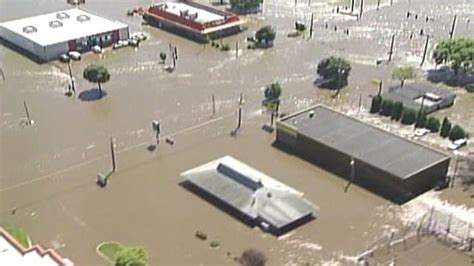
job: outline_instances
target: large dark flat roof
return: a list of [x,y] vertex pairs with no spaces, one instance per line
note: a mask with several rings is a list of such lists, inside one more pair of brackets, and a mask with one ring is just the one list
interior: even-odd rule
[[[403,179],[407,178],[415,173],[436,163],[449,158],[449,156],[441,152],[406,139],[373,126],[323,106],[317,106],[283,118],[281,122],[297,129],[298,133],[307,137],[315,140],[385,171]],[[309,114],[312,111],[314,115],[311,119]]]

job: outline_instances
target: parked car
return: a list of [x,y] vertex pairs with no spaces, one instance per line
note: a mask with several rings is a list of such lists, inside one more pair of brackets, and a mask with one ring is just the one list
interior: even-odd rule
[[76,60],[76,61],[81,60],[81,53],[80,53],[76,51],[70,51],[68,54],[71,59]]
[[117,43],[113,44],[112,48],[115,49],[117,49],[125,47],[129,45],[129,42],[125,40],[119,40]]
[[58,57],[58,59],[62,62],[69,62],[70,58],[68,55],[69,54],[64,53],[62,55],[61,53]]
[[457,140],[456,140],[450,143],[447,147],[449,150],[456,150],[462,147],[463,146],[467,145],[467,139],[459,139]]
[[129,41],[129,45],[133,47],[138,47],[140,42],[138,39],[132,39]]
[[130,39],[133,40],[143,41],[147,39],[149,37],[142,32],[135,32],[130,35]]
[[414,135],[417,137],[421,137],[426,135],[431,132],[429,129],[423,128],[418,128],[420,129],[416,129]]
[[102,48],[98,45],[92,47],[92,51],[97,54],[100,54],[102,52]]

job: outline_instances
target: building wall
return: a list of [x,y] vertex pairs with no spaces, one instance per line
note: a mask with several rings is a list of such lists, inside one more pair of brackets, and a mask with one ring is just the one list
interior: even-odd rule
[[[444,179],[446,175],[449,163],[448,159],[424,170],[408,178],[403,179],[385,171],[384,170],[361,161],[354,159],[354,178],[353,182],[382,196],[397,203],[402,203],[433,187],[436,181]],[[294,134],[294,129],[283,128],[282,124],[277,124],[277,143],[282,144],[304,159],[309,161],[343,178],[350,180],[352,176],[350,163],[352,158],[348,155],[331,147],[300,134]]]
[[119,39],[122,40],[126,40],[130,38],[130,36],[129,27],[126,27],[119,29]]
[[19,48],[20,52],[25,52],[29,55],[41,60],[46,60],[44,51],[43,47],[36,43],[6,28],[2,27],[1,26],[2,30],[0,32],[3,39]]
[[46,60],[52,60],[57,59],[60,54],[65,53],[69,51],[69,47],[68,42],[62,42],[64,43],[60,43],[49,45],[44,47],[43,52],[45,61]]

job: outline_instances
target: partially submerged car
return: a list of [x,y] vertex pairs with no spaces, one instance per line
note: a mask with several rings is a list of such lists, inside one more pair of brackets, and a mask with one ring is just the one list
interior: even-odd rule
[[447,147],[449,150],[456,150],[466,145],[467,145],[467,139],[463,138],[464,139],[459,139],[454,141],[450,143]]
[[68,54],[68,56],[72,59],[77,61],[81,60],[81,53],[76,51],[70,51]]
[[129,41],[125,40],[119,40],[117,43],[113,44],[112,48],[115,49],[117,49],[125,47],[129,45]]

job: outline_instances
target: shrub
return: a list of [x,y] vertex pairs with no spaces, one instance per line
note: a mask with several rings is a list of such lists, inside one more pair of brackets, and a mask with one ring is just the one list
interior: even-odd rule
[[210,247],[215,248],[219,247],[220,245],[221,244],[217,241],[211,241],[210,243]]
[[448,137],[449,134],[451,130],[451,124],[448,118],[446,116],[443,120],[441,127],[440,134],[440,136],[444,138]]
[[427,116],[426,113],[422,112],[418,112],[415,125],[416,128],[424,128],[426,125],[427,120]]
[[399,121],[401,119],[403,111],[403,103],[399,101],[397,102],[395,102],[392,107],[392,111],[391,118],[394,120]]
[[439,119],[438,119],[434,117],[429,117],[426,123],[425,127],[431,131],[432,132],[438,132],[440,128],[440,123]]
[[411,125],[415,123],[417,118],[416,111],[412,109],[404,109],[403,112],[401,120],[401,123],[407,125]]
[[452,142],[453,141],[460,139],[466,138],[466,134],[467,135],[464,129],[457,125],[455,125],[451,130],[449,134],[449,138]]
[[466,88],[467,92],[472,93],[474,93],[474,83],[467,85]]
[[382,101],[382,97],[380,95],[376,95],[378,96],[372,97],[372,101],[370,111],[371,115],[372,114],[378,113],[380,110],[381,105]]
[[393,103],[391,100],[382,100],[381,108],[380,110],[380,114],[384,116],[390,116],[392,115]]

